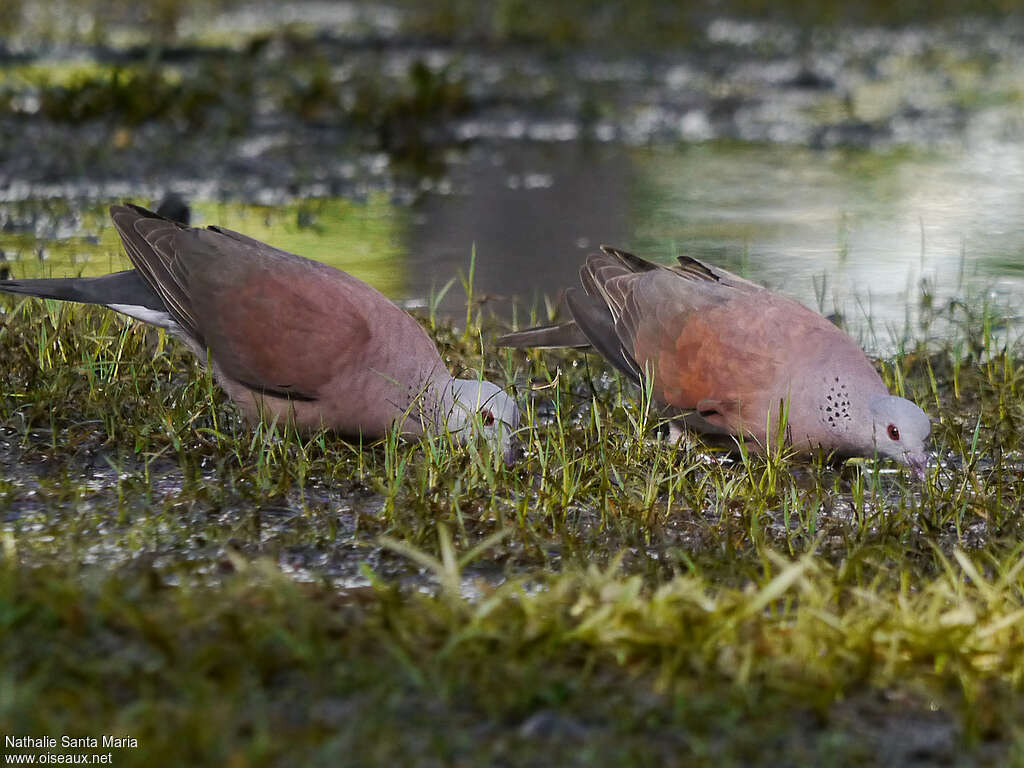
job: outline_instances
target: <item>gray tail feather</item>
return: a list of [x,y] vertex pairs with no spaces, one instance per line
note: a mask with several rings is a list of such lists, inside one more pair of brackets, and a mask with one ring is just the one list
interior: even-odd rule
[[497,346],[519,348],[560,348],[564,347],[587,348],[591,346],[590,342],[573,320],[565,323],[535,327],[503,335],[497,339]]
[[88,299],[78,283],[79,279],[73,278],[57,278],[45,279],[7,280],[0,282],[0,291],[15,294],[21,294],[39,298],[90,303],[97,303]]
[[158,311],[165,311],[164,304],[133,269],[92,278],[44,278],[0,281],[0,292],[20,294],[42,298],[102,305],[119,304],[139,306]]

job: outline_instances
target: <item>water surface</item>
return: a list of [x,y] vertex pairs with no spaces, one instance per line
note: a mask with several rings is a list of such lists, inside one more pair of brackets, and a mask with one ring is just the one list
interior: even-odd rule
[[[430,180],[410,206],[376,193],[361,201],[317,199],[277,206],[194,201],[194,223],[230,226],[294,252],[340,266],[411,306],[426,304],[453,276],[467,276],[475,252],[474,288],[490,310],[511,319],[514,303],[524,313],[576,282],[578,267],[588,252],[605,242],[667,264],[678,254],[690,255],[740,273],[827,313],[838,310],[861,332],[870,314],[874,334],[867,343],[886,349],[914,318],[923,283],[940,300],[971,294],[1012,302],[1020,293],[1024,250],[1024,145],[1011,141],[942,151],[809,149],[790,145],[744,145],[724,142],[648,147],[561,143],[508,142],[478,147],[463,154],[440,179]],[[0,242],[15,276],[97,274],[127,266],[100,202],[78,213],[11,211],[9,231],[0,234]],[[441,301],[441,310],[457,317],[465,307],[462,286],[458,282]]]
[[[253,1],[196,23],[188,14],[181,20],[178,46],[147,48],[108,29],[104,43],[59,45],[26,29],[10,43],[16,55],[0,61],[0,245],[14,276],[96,274],[126,266],[104,208],[121,199],[150,202],[173,189],[194,202],[195,223],[223,225],[349,270],[398,300],[421,306],[473,263],[474,297],[507,320],[574,284],[579,263],[605,242],[666,263],[679,254],[696,256],[778,289],[828,314],[838,310],[874,349],[890,348],[916,316],[920,295],[1013,301],[1020,293],[1024,247],[1024,39],[1017,25],[970,19],[918,28],[820,27],[812,31],[776,22],[709,17],[694,26],[684,44],[638,49],[580,45],[554,48],[474,38],[460,42],[416,35],[399,9],[384,13],[349,4],[269,4]],[[440,311],[462,317],[464,296],[458,283],[440,302]]]

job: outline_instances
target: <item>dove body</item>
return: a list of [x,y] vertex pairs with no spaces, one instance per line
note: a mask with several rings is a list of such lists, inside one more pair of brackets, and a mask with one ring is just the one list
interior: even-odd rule
[[260,241],[220,227],[192,228],[136,206],[112,206],[110,214],[134,269],[94,278],[65,278],[0,281],[0,291],[100,305],[164,329],[183,341],[205,364],[208,360],[215,378],[248,419],[289,421],[306,432],[326,427],[348,437],[378,438],[396,425],[407,434],[447,430],[461,440],[468,439],[477,425],[489,443],[509,460],[514,455],[513,434],[520,417],[514,401],[495,385],[478,379],[458,380],[450,375],[432,341],[416,320],[367,284],[334,267],[274,248]]
[[610,247],[591,255],[581,269],[582,288],[565,292],[571,321],[516,332],[499,339],[499,344],[517,347],[592,347],[638,384],[650,385],[653,398],[673,424],[711,435],[742,439],[754,451],[776,443],[781,419],[784,441],[802,453],[820,450],[842,456],[886,456],[908,464],[920,475],[928,457],[924,447],[930,431],[930,420],[915,403],[891,395],[863,350],[847,335],[823,317],[795,301],[732,274],[687,257],[680,258],[678,266],[661,266]]

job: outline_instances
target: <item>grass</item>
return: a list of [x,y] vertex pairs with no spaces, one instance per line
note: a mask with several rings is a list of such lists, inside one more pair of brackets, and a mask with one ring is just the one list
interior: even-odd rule
[[791,460],[784,452],[732,461],[693,442],[678,446],[653,438],[644,397],[586,355],[494,351],[494,327],[471,306],[461,331],[430,315],[422,319],[455,369],[484,367],[488,378],[516,389],[526,409],[526,459],[514,469],[474,447],[453,450],[444,438],[350,446],[324,433],[305,439],[275,425],[248,428],[199,365],[173,341],[103,310],[3,298],[0,332],[0,456],[6,479],[0,481],[0,731],[15,735],[131,735],[140,746],[113,751],[117,765],[564,764],[866,765],[947,762],[962,764],[1021,764],[1024,669],[1024,545],[1020,545],[1020,357],[1003,314],[979,304],[924,305],[924,319],[955,330],[945,340],[913,343],[880,366],[887,381],[929,410],[939,462],[922,484],[897,466],[860,460],[838,468]]
[[[945,0],[928,3],[922,0],[874,1],[852,4],[829,0],[813,4],[794,1],[734,0],[677,4],[648,0],[627,4],[605,0],[558,0],[539,9],[519,0],[441,0],[428,4],[394,0],[385,7],[402,15],[402,31],[441,40],[484,39],[491,43],[526,42],[555,46],[568,44],[644,48],[665,48],[698,40],[700,24],[713,15],[779,20],[800,25],[811,30],[828,29],[846,24],[897,25],[971,17],[1001,18],[1021,13],[1020,0]],[[0,21],[0,34],[51,44],[71,42],[97,44],[128,42],[137,45],[163,46],[194,38],[215,40],[229,33],[204,26],[204,21],[221,13],[260,5],[231,0],[160,0],[141,7],[126,0],[60,0],[45,8],[33,8],[24,0],[9,0],[9,11]],[[352,26],[371,26],[376,4],[359,2],[353,4],[357,20]],[[300,18],[288,24],[299,29],[310,26]]]

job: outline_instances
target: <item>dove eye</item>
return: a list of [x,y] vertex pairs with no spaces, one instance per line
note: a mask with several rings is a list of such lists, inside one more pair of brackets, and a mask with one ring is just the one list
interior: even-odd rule
[[893,424],[889,424],[887,430],[888,435],[891,440],[895,441],[899,441],[900,435],[898,428]]
[[487,409],[480,409],[480,414],[483,425],[488,427],[494,425],[495,418],[491,410]]

